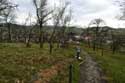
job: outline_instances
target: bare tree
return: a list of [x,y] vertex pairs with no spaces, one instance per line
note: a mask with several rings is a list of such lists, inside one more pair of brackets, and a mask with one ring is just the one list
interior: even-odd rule
[[105,24],[104,20],[103,20],[99,18],[100,19],[95,19],[90,22],[89,27],[91,25],[95,25],[96,26],[94,32],[95,36],[94,34],[93,45],[93,49],[95,52],[96,47],[96,43],[98,39],[102,29],[100,25],[103,23],[104,24]]
[[12,8],[14,5],[7,0],[0,0],[0,15],[2,15],[4,11],[5,10],[9,8]]
[[40,46],[41,49],[43,46],[44,41],[43,34],[43,27],[46,22],[50,19],[52,18],[47,17],[54,11],[51,10],[50,12],[47,8],[47,0],[33,0],[33,3],[36,9],[36,14],[38,22],[38,23],[40,30],[39,29],[40,33],[39,40]]
[[119,35],[117,35],[112,31],[111,30],[112,41],[111,46],[112,54],[115,54],[116,51],[120,50],[121,44],[123,43],[121,43]]
[[8,31],[8,42],[11,42],[12,41],[12,37],[11,33],[12,35],[11,30],[11,24],[14,23],[15,23],[16,14],[14,12],[16,6],[15,6],[12,8],[7,9],[4,13],[4,18],[7,25]]
[[24,30],[23,34],[24,38],[24,42],[27,43],[27,24],[30,18],[30,13],[25,20],[24,25],[23,23],[24,27],[23,25]]
[[114,0],[117,5],[119,6],[122,13],[122,15],[117,18],[120,20],[125,20],[125,0]]
[[[64,34],[66,26],[65,26],[67,23],[69,19],[68,16],[65,16],[66,8],[67,8],[68,4],[65,4],[63,7],[57,7],[55,8],[55,12],[53,13],[53,25],[54,25],[54,28],[52,33],[50,39],[49,39],[49,44],[50,44],[50,53],[52,53],[52,49],[53,49],[53,40],[54,40],[54,37],[56,35],[56,30],[57,30],[57,28],[61,27],[62,26],[63,29],[62,30],[61,32],[58,32]],[[59,37],[61,37],[60,35]],[[62,25],[63,25],[63,26]]]
[[61,13],[60,15],[60,9],[57,10],[59,11],[55,11],[57,12],[53,14],[53,22],[54,28],[49,40],[50,52],[51,53],[52,53],[53,45],[53,39],[56,32],[56,30],[59,26],[60,21],[60,17]]
[[[71,9],[67,10],[66,9],[69,9],[68,8],[69,3],[67,2],[66,2],[64,7],[65,9],[65,11],[64,12],[61,19],[61,25],[62,27],[60,32],[61,34],[59,38],[59,39],[64,41],[65,42],[66,37],[65,33],[67,26],[68,28],[71,20],[71,15],[72,17],[71,13],[72,13]],[[65,45],[65,44],[64,43],[64,45]]]
[[0,42],[4,41],[3,40],[3,29],[4,28],[0,27]]
[[[31,20],[32,16],[29,12],[29,14],[25,22],[25,37],[26,47],[31,47],[30,40],[31,42],[31,36],[32,38],[31,34],[32,36],[33,26],[32,21]],[[27,22],[29,22],[29,28],[28,25],[26,29],[26,26]],[[27,34],[29,35],[26,35]]]
[[[11,16],[12,18],[10,18],[10,13],[11,11],[9,10],[11,10],[16,7],[17,7],[17,5],[12,3],[7,0],[0,0],[0,20],[2,24],[3,22],[3,20],[7,19],[6,21],[7,23],[8,18],[10,21],[11,19],[12,21],[13,16]],[[2,38],[2,32],[3,32],[1,28],[1,40]],[[8,30],[9,36],[10,36],[10,30]],[[9,23],[8,26],[9,27]],[[8,29],[9,29],[10,28],[8,28]],[[9,38],[10,38],[11,37],[9,37]]]
[[8,10],[9,11],[13,9],[19,5],[15,4],[14,4],[8,0],[0,0],[0,16],[4,18],[5,14],[5,12],[6,14]]
[[11,30],[10,25],[13,21],[14,23],[15,15],[13,12],[15,12],[12,10],[16,10],[14,9],[18,6],[17,5],[12,3],[7,0],[1,0],[0,2],[1,2],[0,6],[1,12],[0,10],[0,14],[3,18],[4,20],[5,18],[5,23],[7,24],[8,30],[8,40],[10,43],[11,39]]

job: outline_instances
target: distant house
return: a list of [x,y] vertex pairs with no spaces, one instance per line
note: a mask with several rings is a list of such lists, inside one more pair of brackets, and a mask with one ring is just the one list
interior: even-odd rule
[[88,41],[89,39],[90,41],[94,38],[91,36],[86,36],[85,35],[84,40]]
[[90,33],[89,35],[86,33],[82,33],[81,35],[81,39],[85,41],[89,41],[87,40],[91,41],[93,38],[93,37]]

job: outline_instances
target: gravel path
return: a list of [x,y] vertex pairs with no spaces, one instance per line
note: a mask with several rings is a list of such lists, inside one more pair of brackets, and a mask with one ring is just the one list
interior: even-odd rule
[[80,78],[79,83],[107,83],[104,79],[103,81],[103,77],[104,77],[102,73],[102,70],[98,67],[97,63],[93,60],[91,56],[90,56],[85,52],[84,51],[85,58],[83,63],[81,64],[80,65]]

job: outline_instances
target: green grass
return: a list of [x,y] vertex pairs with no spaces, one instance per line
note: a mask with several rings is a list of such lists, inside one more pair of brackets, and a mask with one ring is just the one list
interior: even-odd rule
[[92,49],[90,48],[84,47],[85,50],[89,52],[88,53],[94,57],[99,64],[100,66],[104,71],[104,72],[107,76],[107,78],[106,78],[109,82],[110,83],[125,83],[125,54],[121,53],[123,54],[120,53],[112,54],[113,53],[109,51],[105,51],[103,56],[101,56],[101,50],[95,51],[97,52],[92,51]]
[[77,61],[73,63],[73,83],[78,83],[79,79],[80,71],[79,66],[79,62]]
[[[22,80],[25,82],[23,83],[28,83],[32,78],[35,74],[37,74],[41,69],[45,70],[44,69],[48,68],[57,63],[60,61],[63,61],[67,59],[73,58],[74,54],[74,47],[72,47],[65,49],[61,49],[54,48],[54,50],[52,54],[50,56],[49,51],[49,49],[47,44],[46,43],[43,49],[41,49],[40,50],[39,45],[33,44],[31,48],[27,48],[26,49],[25,44],[17,43],[0,43],[0,83],[14,83],[14,81],[18,79],[18,80]],[[60,74],[59,76],[61,77],[60,80],[63,80],[63,83],[66,83],[68,79],[68,74],[67,69],[65,70],[61,70],[63,71],[61,72],[66,74]],[[67,63],[66,68],[69,68],[68,67],[69,63]],[[55,78],[56,80],[56,77]]]

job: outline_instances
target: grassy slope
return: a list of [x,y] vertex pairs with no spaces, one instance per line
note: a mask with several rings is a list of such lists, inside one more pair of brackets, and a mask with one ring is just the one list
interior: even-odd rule
[[[40,49],[38,45],[32,44],[34,45],[30,48],[26,48],[24,44],[19,44],[21,43],[16,44],[12,43],[13,44],[3,43],[5,44],[0,44],[0,83],[14,83],[14,82],[16,79],[21,80],[25,81],[23,82],[28,82],[32,79],[34,75],[40,71],[41,69],[45,70],[44,69],[48,68],[57,63],[60,61],[64,61],[64,60],[72,58],[74,54],[74,48],[62,49],[55,49],[53,53],[53,54],[50,55],[48,52],[49,50],[47,44],[45,45],[44,49]],[[66,66],[65,64],[66,69],[64,70],[62,70],[62,74],[56,78],[55,76],[56,81],[54,81],[54,83],[58,83],[57,79],[58,80],[63,81],[59,83],[66,83],[68,80],[68,67],[69,63],[67,62]]]
[[85,50],[89,52],[97,61],[102,68],[104,70],[106,75],[107,75],[107,78],[106,78],[109,82],[110,83],[125,83],[125,54],[123,54],[117,53],[113,55],[110,51],[106,51],[104,52],[104,56],[101,56],[101,51],[100,50],[95,52],[93,51],[92,50],[92,49],[85,47]]

